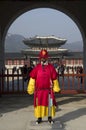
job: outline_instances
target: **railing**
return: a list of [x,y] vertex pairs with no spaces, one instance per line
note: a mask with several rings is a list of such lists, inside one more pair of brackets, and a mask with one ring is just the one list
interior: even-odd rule
[[70,94],[82,93],[86,93],[86,84],[85,80],[86,78],[86,74],[72,74],[74,73],[70,74],[69,73],[67,74],[62,75],[64,76],[59,76],[59,80],[58,78],[61,89],[61,93]]
[[22,93],[26,93],[26,89],[27,87],[28,81],[25,80],[25,75],[21,73],[20,74],[20,70],[17,70],[16,74],[14,71],[15,70],[8,70],[8,68],[5,73],[4,73],[3,69],[2,72],[0,75],[0,94],[15,94],[19,93],[17,94]]
[[[18,94],[23,93],[21,94],[25,94],[27,93],[26,89],[27,91],[28,80],[26,80],[26,76],[19,71],[21,70],[17,70],[17,72],[14,72],[13,69],[10,73],[9,70],[6,70],[5,74],[3,70],[2,71],[0,75],[0,95],[7,94]],[[69,94],[82,93],[86,93],[86,85],[85,81],[86,77],[86,74],[82,73],[84,74],[80,74],[76,73],[78,74],[73,73],[69,74],[71,73],[66,73],[63,75],[60,74],[58,78],[61,89],[61,93]]]

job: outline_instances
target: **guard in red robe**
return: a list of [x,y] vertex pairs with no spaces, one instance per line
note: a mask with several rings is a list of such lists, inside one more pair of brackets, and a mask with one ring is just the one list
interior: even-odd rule
[[52,117],[54,117],[55,116],[56,102],[54,94],[54,92],[59,92],[60,90],[59,84],[58,81],[58,75],[53,65],[49,63],[48,62],[48,54],[47,50],[44,49],[43,51],[42,49],[39,55],[40,62],[37,66],[36,65],[33,69],[30,74],[30,78],[27,89],[28,94],[33,94],[34,92],[34,112],[35,116],[37,119],[36,124],[38,124],[42,122],[42,118],[46,116],[48,117],[48,122],[53,123]]

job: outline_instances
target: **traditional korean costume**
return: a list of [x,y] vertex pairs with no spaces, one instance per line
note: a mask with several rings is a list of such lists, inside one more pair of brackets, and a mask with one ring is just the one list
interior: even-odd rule
[[42,117],[40,118],[42,118],[46,116],[49,116],[49,93],[52,100],[52,104],[50,114],[51,117],[55,116],[56,102],[54,92],[59,92],[60,90],[60,89],[57,77],[58,77],[58,75],[53,65],[47,62],[45,65],[44,65],[40,63],[35,67],[33,69],[30,74],[30,80],[27,88],[27,92],[30,94],[33,94],[34,92],[34,113],[36,118]]

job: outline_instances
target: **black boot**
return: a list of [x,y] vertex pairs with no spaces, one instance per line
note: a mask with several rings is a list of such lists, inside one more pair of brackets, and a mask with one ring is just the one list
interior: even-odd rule
[[51,116],[48,117],[48,121],[51,125],[52,124],[55,122],[53,121]]
[[38,118],[36,122],[36,124],[40,124],[42,122],[42,118]]

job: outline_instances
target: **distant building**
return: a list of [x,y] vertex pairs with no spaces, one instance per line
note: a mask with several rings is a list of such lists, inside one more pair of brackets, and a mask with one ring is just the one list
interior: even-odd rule
[[58,38],[54,36],[43,37],[35,36],[36,37],[28,38],[23,40],[24,44],[28,46],[27,49],[21,50],[21,53],[6,53],[5,56],[5,64],[6,68],[13,68],[15,66],[18,68],[24,66],[26,63],[29,66],[33,64],[34,64],[34,65],[38,63],[38,55],[41,49],[47,49],[48,52],[50,57],[49,59],[52,64],[63,64],[67,67],[68,66],[72,67],[83,66],[83,52],[71,52],[67,49],[64,49],[60,48],[61,46],[65,44],[67,40],[66,39]]
[[38,58],[38,55],[41,49],[47,49],[48,52],[51,59],[55,58],[59,57],[58,58],[62,56],[62,55],[66,55],[64,54],[69,50],[67,49],[61,49],[60,47],[65,44],[67,40],[66,39],[58,38],[54,36],[50,36],[44,37],[34,36],[36,37],[28,38],[27,38],[23,40],[24,44],[28,46],[27,49],[22,50],[21,52],[25,55],[27,55],[27,57],[29,57],[33,59]]
[[[26,58],[23,54],[19,53],[5,53],[5,66],[8,68],[13,68],[15,66],[19,67],[20,66],[24,66],[22,65],[28,64],[29,67],[30,65],[30,61],[31,63],[30,59],[26,59]],[[83,57],[83,52],[70,52],[70,55],[68,55],[64,57],[63,57],[62,61],[64,62],[65,66],[83,66],[83,59],[82,61]],[[52,63],[54,63],[55,60],[59,60],[55,58],[56,59],[52,59]]]
[[29,59],[27,60],[25,56],[21,53],[15,53],[17,52],[13,53],[7,52],[9,53],[5,53],[5,67],[11,69],[14,67],[18,67],[17,68],[24,66],[25,64],[29,64],[27,65],[30,66],[30,60]]

